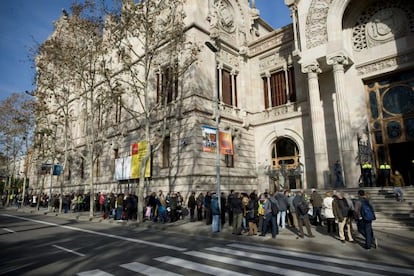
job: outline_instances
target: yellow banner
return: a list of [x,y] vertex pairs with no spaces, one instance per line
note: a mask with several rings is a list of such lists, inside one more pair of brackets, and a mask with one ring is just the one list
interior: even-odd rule
[[[146,141],[142,141],[133,145],[132,157],[131,164],[131,178],[134,179],[140,178],[140,174],[142,163],[142,161],[147,153],[148,150],[150,150],[147,142]],[[147,160],[146,164],[145,173],[145,177],[150,177],[151,175],[151,157]]]

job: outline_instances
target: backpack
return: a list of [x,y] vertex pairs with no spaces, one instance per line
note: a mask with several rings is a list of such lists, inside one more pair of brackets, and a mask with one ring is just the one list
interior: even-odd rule
[[277,215],[279,211],[279,206],[277,200],[273,198],[271,198],[270,200],[269,198],[270,204],[270,206],[272,215]]
[[376,219],[372,205],[367,201],[369,200],[361,200],[361,207],[360,212],[363,220],[367,221],[371,221],[376,220]]

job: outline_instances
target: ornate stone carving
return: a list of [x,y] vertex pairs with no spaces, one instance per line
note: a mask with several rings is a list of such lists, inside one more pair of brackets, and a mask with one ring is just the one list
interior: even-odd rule
[[348,58],[344,55],[334,55],[336,56],[329,57],[327,60],[327,64],[332,65],[340,64],[341,65],[347,65],[348,63]]
[[353,29],[353,33],[352,37],[353,47],[354,51],[360,51],[364,49],[371,48],[384,43],[388,42],[405,35],[409,32],[414,32],[414,3],[411,1],[402,0],[400,1],[386,1],[376,2],[363,11],[360,16]]
[[322,72],[322,70],[320,68],[319,64],[315,62],[316,63],[313,63],[302,66],[302,72],[305,73],[309,74],[310,73],[318,74]]
[[356,67],[359,76],[360,75],[370,75],[379,71],[387,70],[391,70],[393,69],[398,65],[405,63],[413,62],[414,60],[414,54],[409,54],[400,56],[396,57],[393,57],[372,63],[366,64],[359,66]]
[[210,0],[209,6],[210,10],[207,20],[210,22],[210,26],[214,28],[219,28],[225,31],[225,32],[232,33],[236,30],[236,26],[234,10],[231,4],[226,0]]
[[333,0],[313,0],[310,7],[309,13],[306,20],[306,45],[308,49],[324,44],[328,41],[327,32],[327,28],[326,23],[329,7],[332,1]]
[[366,31],[367,45],[369,47],[373,47],[380,44],[390,41],[406,33],[407,29],[407,20],[405,12],[399,9],[395,8],[391,8],[378,11],[372,16],[370,22],[368,22],[365,31]]

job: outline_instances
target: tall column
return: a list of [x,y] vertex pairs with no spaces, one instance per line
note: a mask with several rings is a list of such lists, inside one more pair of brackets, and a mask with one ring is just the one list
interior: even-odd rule
[[291,14],[293,28],[294,40],[294,51],[299,51],[299,42],[297,28],[298,30],[297,19],[297,8],[296,4],[293,4],[289,6],[289,7]]
[[313,138],[315,162],[316,176],[316,183],[310,183],[311,186],[315,186],[319,188],[325,188],[328,184],[328,177],[329,169],[327,152],[326,133],[325,127],[324,114],[320,98],[318,75],[321,71],[318,64],[316,62],[302,67],[302,72],[307,73],[308,79],[309,99],[310,107]]
[[[337,132],[339,135],[338,147],[339,146],[342,164],[342,168],[344,173],[344,184],[349,186],[353,183],[352,176],[352,166],[353,160],[351,135],[350,128],[349,113],[346,98],[345,90],[344,69],[344,65],[348,65],[348,58],[344,55],[340,54],[331,57],[326,60],[329,65],[333,65],[333,72],[335,85],[336,95],[336,104],[337,108],[336,121],[338,122],[337,127]],[[355,179],[355,184],[358,181]]]
[[218,88],[219,94],[218,98],[219,102],[222,102],[223,100],[223,94],[222,96],[223,90],[223,86],[222,88],[223,83],[222,72],[223,68],[223,64],[221,63],[220,62],[217,66],[218,82]]
[[288,67],[286,63],[283,68],[284,69],[285,79],[286,95],[286,103],[289,104],[290,102],[290,97],[289,80]]
[[266,72],[267,83],[267,87],[268,91],[267,89],[268,99],[268,107],[269,109],[272,108],[272,100],[271,96],[272,98],[271,87],[270,80],[271,74],[268,72]]
[[232,97],[232,101],[231,103],[233,107],[237,107],[236,96],[236,84],[235,80],[236,80],[235,76],[237,75],[237,71],[236,70],[232,70],[231,73],[231,85],[232,85],[231,89]]

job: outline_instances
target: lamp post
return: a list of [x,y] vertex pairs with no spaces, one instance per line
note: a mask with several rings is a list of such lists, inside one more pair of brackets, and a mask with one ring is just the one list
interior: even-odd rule
[[[217,76],[216,67],[215,69],[214,94],[215,108],[215,114],[216,136],[216,186],[217,190],[218,204],[220,212],[222,211],[221,208],[221,198],[220,187],[221,183],[220,174],[220,155],[219,132],[219,122],[220,118],[219,109],[219,91],[217,83]],[[217,64],[217,54],[219,50],[219,49],[210,42],[206,40],[205,45],[214,53],[215,57],[215,64]],[[219,223],[219,230],[221,226],[221,223]]]

